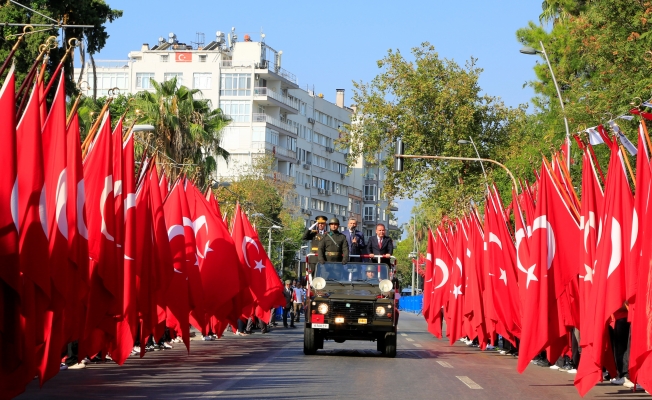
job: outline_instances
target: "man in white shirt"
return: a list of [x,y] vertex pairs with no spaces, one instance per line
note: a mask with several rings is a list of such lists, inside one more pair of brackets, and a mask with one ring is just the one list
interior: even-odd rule
[[300,283],[298,283],[294,289],[293,294],[293,321],[299,322],[300,318],[300,313],[303,307],[305,299],[305,294],[302,288]]

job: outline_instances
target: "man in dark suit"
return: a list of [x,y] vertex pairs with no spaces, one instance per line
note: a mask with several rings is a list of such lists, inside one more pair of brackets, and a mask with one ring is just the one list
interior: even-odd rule
[[[286,279],[283,293],[286,303],[283,309],[283,323],[285,328],[288,328],[287,318],[289,313],[292,308],[293,302],[292,298],[293,290],[290,285],[291,285],[291,281]],[[293,319],[291,315],[291,319],[290,326],[291,328],[295,328],[294,321],[294,317]]]
[[377,224],[376,229],[376,236],[371,237],[368,242],[367,249],[368,254],[378,255],[382,255],[380,262],[388,264],[390,263],[389,257],[393,254],[393,240],[385,235],[386,231],[384,224]]
[[357,230],[357,220],[353,217],[348,220],[348,229],[343,231],[348,243],[349,251],[350,261],[354,262],[358,262],[363,261],[360,257],[350,257],[356,255],[365,254],[367,246],[365,242],[364,236],[361,232]]

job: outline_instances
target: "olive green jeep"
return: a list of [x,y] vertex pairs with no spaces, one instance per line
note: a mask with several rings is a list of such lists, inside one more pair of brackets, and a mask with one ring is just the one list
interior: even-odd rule
[[330,339],[338,343],[348,340],[359,340],[376,341],[378,350],[388,357],[396,357],[397,312],[394,297],[393,282],[389,279],[390,267],[384,263],[362,262],[352,262],[345,264],[334,262],[327,262],[323,264],[317,264],[314,273],[308,276],[309,296],[306,309],[306,320],[304,332],[304,354],[309,355],[315,354],[318,349],[323,349],[325,339]]

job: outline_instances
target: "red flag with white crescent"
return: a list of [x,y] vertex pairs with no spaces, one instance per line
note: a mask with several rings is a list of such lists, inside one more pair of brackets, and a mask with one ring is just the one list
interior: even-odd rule
[[431,308],[432,298],[432,287],[433,269],[434,265],[433,261],[434,243],[434,238],[431,230],[429,227],[428,231],[427,248],[426,253],[425,270],[423,286],[423,298],[422,313],[428,325],[430,332],[430,325],[432,318],[432,312]]
[[449,296],[451,286],[450,281],[451,269],[453,265],[452,257],[445,243],[439,228],[437,230],[437,236],[434,240],[433,263],[432,284],[430,310],[430,318],[432,322],[428,327],[430,332],[437,337],[441,339],[441,310]]

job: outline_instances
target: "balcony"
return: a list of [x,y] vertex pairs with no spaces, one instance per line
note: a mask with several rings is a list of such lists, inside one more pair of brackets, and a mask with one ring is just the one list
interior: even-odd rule
[[278,145],[275,145],[269,142],[258,141],[254,141],[252,144],[252,149],[258,150],[263,149],[270,152],[276,156],[284,157],[288,159],[287,161],[296,161],[296,152],[285,148]]
[[290,124],[281,120],[272,117],[266,114],[262,113],[253,113],[253,122],[264,122],[269,124],[273,126],[284,130],[289,133],[293,135],[297,135],[298,133],[297,128]]
[[254,100],[259,102],[264,105],[275,106],[279,106],[293,113],[298,113],[299,107],[299,101],[295,99],[283,95],[268,88],[264,87],[254,87]]
[[395,230],[393,229],[398,229],[398,221],[394,219],[389,219],[388,221],[389,229]]
[[397,211],[399,210],[398,205],[396,202],[392,201],[389,206],[390,211]]
[[290,176],[280,172],[275,171],[267,174],[267,177],[274,180],[275,181],[280,181],[288,183],[294,184],[294,180],[295,179]]
[[347,187],[347,192],[348,196],[360,198],[360,200],[363,196],[362,191],[361,189],[357,189],[350,186]]
[[270,78],[281,78],[289,88],[298,89],[298,80],[296,75],[280,67],[278,67],[272,62],[267,61],[266,59],[261,62],[256,64],[256,73],[260,74],[262,77],[266,77],[270,75],[274,75]]

